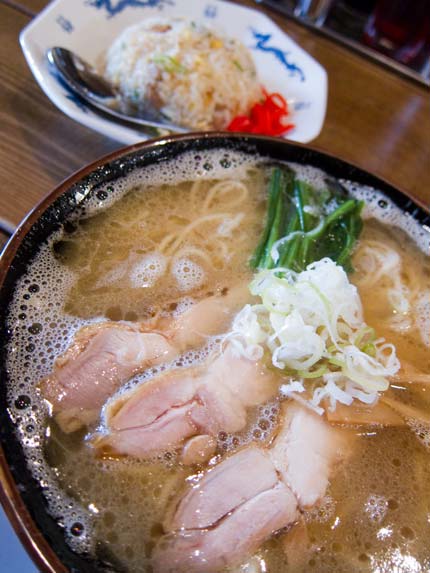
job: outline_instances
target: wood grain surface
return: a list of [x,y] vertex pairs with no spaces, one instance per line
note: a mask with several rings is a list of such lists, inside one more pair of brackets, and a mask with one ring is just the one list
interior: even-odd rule
[[[259,6],[250,0],[243,0],[239,3],[254,7],[267,13],[295,40],[324,66],[328,73],[329,93],[326,119],[321,134],[310,145],[345,159],[384,178],[430,205],[430,147],[428,141],[430,130],[430,90],[402,77],[295,23]],[[30,22],[32,13],[36,14],[48,3],[43,0],[0,0],[0,36],[2,40],[0,57],[0,217],[5,217],[16,223],[47,193],[58,183],[78,168],[100,156],[123,145],[78,124],[56,109],[40,89],[28,68],[19,45],[19,32]]]
[[0,2],[0,36],[2,43],[0,54],[0,215],[16,223],[46,194],[64,178],[79,168],[100,156],[122,146],[119,142],[107,138],[72,121],[55,107],[40,89],[29,69],[20,48],[18,37],[23,27],[29,23],[30,18],[19,11]]
[[37,15],[49,2],[45,0],[0,0],[0,3],[6,4],[31,16]]

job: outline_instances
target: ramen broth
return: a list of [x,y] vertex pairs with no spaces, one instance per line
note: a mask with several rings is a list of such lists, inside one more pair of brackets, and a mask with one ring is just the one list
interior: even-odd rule
[[124,198],[102,213],[81,222],[76,230],[65,237],[56,246],[57,252],[64,264],[74,271],[79,270],[79,276],[71,290],[66,305],[66,312],[86,318],[101,315],[113,320],[141,320],[167,304],[190,294],[199,298],[209,291],[213,292],[238,281],[249,280],[251,275],[247,265],[249,254],[255,247],[260,231],[265,208],[265,175],[263,170],[250,169],[244,179],[239,181],[215,180],[149,187],[143,195],[139,187],[131,190]]
[[[116,200],[108,205],[95,201],[86,217],[71,222],[67,231],[53,237],[22,280],[11,309],[14,352],[10,354],[11,385],[9,392],[12,413],[33,474],[44,484],[51,512],[63,523],[69,543],[76,550],[111,559],[118,569],[133,572],[151,571],[151,553],[162,532],[162,523],[169,500],[187,483],[193,483],[203,468],[182,465],[174,452],[167,452],[145,462],[129,458],[98,458],[86,443],[84,430],[66,435],[50,420],[46,429],[46,407],[34,387],[51,370],[54,359],[68,346],[76,329],[96,319],[141,321],[158,314],[175,314],[197,299],[233,287],[238,281],[249,281],[252,275],[246,263],[257,243],[264,218],[268,167],[240,156],[209,172],[201,172],[196,184],[192,172],[154,181],[132,181],[119,187]],[[276,534],[245,565],[230,567],[229,572],[350,572],[427,571],[430,567],[428,540],[430,533],[430,426],[412,424],[401,427],[351,426],[347,431],[357,437],[353,455],[333,476],[323,501],[303,514],[307,533],[287,544],[294,527]],[[357,271],[350,277],[360,290],[366,322],[395,345],[399,358],[428,373],[430,369],[429,350],[420,332],[430,312],[419,293],[428,291],[430,272],[429,258],[423,253],[429,240],[384,197],[385,207],[378,207],[379,193],[350,186],[353,193],[369,200],[364,229],[353,260]],[[413,306],[400,317],[386,297],[393,281],[385,276],[373,284],[366,269],[366,249],[377,244],[396,252],[401,265],[396,267],[406,294],[423,306],[423,315],[415,319]],[[238,435],[219,434],[217,458],[252,440],[268,444],[278,421],[279,405],[277,401],[251,411],[247,428]],[[430,406],[425,386],[393,387],[394,397],[429,412]],[[201,350],[189,351],[180,365],[201,362],[220,341],[217,337]],[[309,168],[300,168],[302,176],[318,186],[322,174]],[[130,383],[144,381],[158,371],[153,368]],[[212,166],[220,156],[207,153]],[[21,364],[26,364],[27,377],[21,376]],[[33,410],[30,414],[24,395],[31,401]],[[389,211],[390,227],[385,223]]]
[[[399,359],[414,363],[425,372],[430,372],[430,353],[417,332],[417,326],[414,322],[413,316],[418,321],[428,315],[428,307],[430,303],[430,294],[428,288],[430,281],[430,266],[427,258],[418,253],[415,245],[402,230],[385,225],[374,219],[368,219],[355,252],[354,262],[356,266],[356,272],[351,275],[350,279],[359,289],[364,311],[365,321],[376,329],[377,334],[384,337],[395,345]],[[367,262],[362,250],[372,248],[379,245],[399,255],[399,267],[393,265],[387,276],[383,276],[374,284],[372,274],[364,271],[359,267]],[[414,296],[420,300],[427,298],[427,308],[417,309],[415,313],[413,308],[406,312],[393,309],[393,297],[386,296],[393,287],[393,278],[397,273],[406,292],[414,301]]]

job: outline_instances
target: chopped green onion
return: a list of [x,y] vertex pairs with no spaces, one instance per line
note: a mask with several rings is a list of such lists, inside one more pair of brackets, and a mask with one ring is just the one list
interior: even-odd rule
[[376,338],[376,334],[374,329],[371,327],[366,326],[360,330],[354,340],[354,345],[358,347],[359,349],[363,345],[363,341],[366,337],[366,344],[373,342]]
[[328,370],[327,365],[323,365],[321,366],[315,370],[311,371],[302,370],[298,370],[297,373],[301,378],[305,379],[309,379],[318,378],[324,375]]
[[375,357],[376,355],[376,348],[374,343],[369,343],[364,346],[361,349],[363,352],[372,357]]
[[332,357],[328,359],[328,361],[329,363],[340,368],[342,368],[345,366],[345,362],[341,360],[334,357]]
[[171,73],[185,73],[189,70],[185,67],[175,58],[171,56],[164,54],[158,54],[153,57],[153,62],[163,67],[167,71]]
[[242,72],[244,71],[244,69],[240,63],[236,60],[233,60],[233,63],[236,67],[238,69]]

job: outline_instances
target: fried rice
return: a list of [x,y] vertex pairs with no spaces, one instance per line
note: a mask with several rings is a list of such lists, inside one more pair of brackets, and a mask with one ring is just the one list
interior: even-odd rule
[[128,103],[138,107],[143,106],[148,102],[162,112],[174,123],[198,130],[226,128],[235,116],[248,113],[253,104],[261,98],[262,90],[258,80],[255,66],[249,50],[238,40],[224,36],[199,24],[181,19],[171,19],[158,17],[145,20],[124,30],[107,51],[104,74],[117,88]]

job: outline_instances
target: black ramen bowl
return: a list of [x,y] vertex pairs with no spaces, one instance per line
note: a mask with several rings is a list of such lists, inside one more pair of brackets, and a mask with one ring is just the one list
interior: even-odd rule
[[73,552],[66,541],[63,526],[50,516],[41,484],[33,478],[27,465],[22,446],[16,431],[10,411],[30,406],[25,400],[8,405],[6,389],[8,380],[6,362],[6,351],[11,335],[7,321],[8,311],[17,283],[38,252],[39,248],[55,230],[61,230],[72,213],[81,207],[83,202],[98,192],[101,186],[114,182],[138,169],[180,158],[182,153],[221,149],[261,156],[268,159],[294,162],[320,168],[333,177],[349,180],[378,189],[422,225],[430,226],[430,216],[423,206],[386,182],[342,160],[302,145],[292,144],[280,139],[218,133],[209,133],[170,137],[151,141],[125,148],[99,160],[77,172],[55,189],[24,219],[2,254],[0,264],[0,308],[1,348],[0,362],[1,376],[0,399],[0,500],[19,537],[40,571],[62,573],[66,571],[84,573],[118,572],[122,571],[108,555],[102,555],[97,559]]

